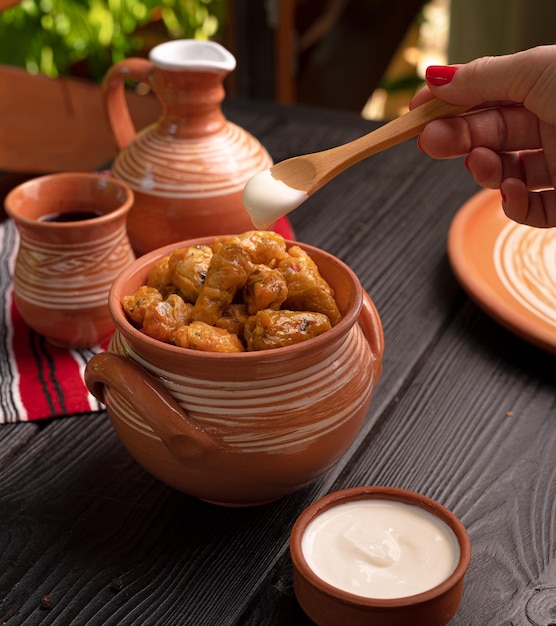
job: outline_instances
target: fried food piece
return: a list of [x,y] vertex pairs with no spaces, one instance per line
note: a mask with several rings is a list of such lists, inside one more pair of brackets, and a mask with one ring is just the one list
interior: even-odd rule
[[202,351],[219,352],[223,353],[240,352],[244,351],[243,345],[237,335],[232,334],[221,328],[211,326],[201,321],[193,321],[191,324],[179,327],[174,333],[174,343],[179,346]]
[[123,297],[123,307],[125,312],[132,323],[138,328],[142,327],[146,311],[153,305],[162,301],[164,296],[154,287],[143,285],[132,295]]
[[155,302],[146,309],[143,324],[140,330],[147,335],[165,342],[172,342],[174,331],[181,326],[189,323],[193,307],[190,303],[186,303],[178,294],[171,294],[164,300],[160,302]]
[[231,237],[216,238],[213,244],[213,249],[216,253],[220,246],[232,243],[236,244],[246,251],[254,264],[263,264],[273,267],[281,260],[287,257],[286,243],[284,239],[280,234],[270,231],[261,231],[253,230]]
[[265,265],[257,265],[254,270],[250,273],[243,288],[243,302],[247,305],[247,310],[250,315],[254,315],[258,311],[264,309],[269,309],[278,310],[286,299],[288,294],[287,282],[281,272],[277,269],[272,269]]
[[321,276],[315,263],[305,251],[298,246],[293,246],[288,249],[289,256],[280,262],[278,268],[286,280],[288,291],[288,295],[283,308],[301,311],[313,311],[325,314],[333,326],[341,320],[341,314],[335,301],[333,291],[326,281]]
[[330,329],[331,325],[329,318],[324,314],[307,311],[273,310],[263,310],[250,317],[245,327],[244,335],[247,343],[247,351],[263,350],[285,346],[301,342],[321,334]]
[[216,327],[222,328],[230,333],[237,335],[239,337],[243,337],[244,328],[249,316],[246,305],[242,303],[235,304],[232,304],[224,310],[222,316],[217,319],[215,323]]
[[[170,286],[169,256],[166,256],[153,265],[150,270],[147,282],[147,286],[152,287],[163,293],[170,287],[171,291],[175,291],[175,289]],[[166,293],[163,297],[170,294]]]
[[253,266],[249,254],[234,242],[220,245],[213,255],[207,271],[206,277],[195,304],[192,314],[193,320],[202,321],[213,326],[217,319],[222,316],[224,311],[232,302],[237,292],[242,289]]
[[197,245],[179,249],[173,251],[168,260],[168,282],[176,287],[187,302],[194,304],[199,294],[206,276],[213,253],[209,246]]

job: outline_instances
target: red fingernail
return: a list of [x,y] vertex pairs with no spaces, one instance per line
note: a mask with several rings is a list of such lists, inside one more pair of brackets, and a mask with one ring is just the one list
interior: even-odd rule
[[421,152],[425,152],[424,151],[421,145],[421,139],[420,135],[418,136],[417,137],[417,146]]
[[469,153],[465,159],[464,164],[466,168],[470,173],[471,171],[471,170],[469,166],[469,160],[470,156]]
[[457,66],[429,66],[426,71],[426,79],[427,83],[433,86],[441,86],[450,83],[454,76],[458,68]]

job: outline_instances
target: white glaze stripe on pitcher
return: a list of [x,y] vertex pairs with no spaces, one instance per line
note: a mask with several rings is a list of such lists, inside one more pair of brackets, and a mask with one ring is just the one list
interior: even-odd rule
[[[176,140],[170,144],[154,134],[144,136],[140,152],[132,145],[113,165],[113,175],[125,181],[132,189],[160,196],[182,198],[198,198],[240,192],[253,173],[270,165],[268,154],[261,151],[259,143],[233,123],[229,123],[210,143],[194,139]],[[145,177],[144,168],[145,159],[151,164],[151,176]],[[230,152],[235,155],[236,169],[230,168]],[[182,152],[185,158],[178,158]]]

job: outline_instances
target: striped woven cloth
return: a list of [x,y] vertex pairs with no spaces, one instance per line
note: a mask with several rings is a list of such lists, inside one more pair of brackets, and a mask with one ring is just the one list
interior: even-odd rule
[[103,408],[88,392],[83,380],[83,372],[86,364],[93,354],[103,349],[99,347],[86,350],[68,350],[52,346],[41,336],[30,329],[20,316],[14,303],[12,278],[18,244],[18,235],[12,220],[0,224],[0,424],[43,419],[99,411]]

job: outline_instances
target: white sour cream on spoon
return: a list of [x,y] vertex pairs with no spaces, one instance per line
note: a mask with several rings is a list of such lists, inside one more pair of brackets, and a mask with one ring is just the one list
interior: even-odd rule
[[266,229],[277,220],[296,208],[308,198],[308,194],[304,191],[292,188],[284,182],[273,177],[270,170],[264,170],[256,175],[247,182],[243,192],[243,203],[255,227],[259,229]]

